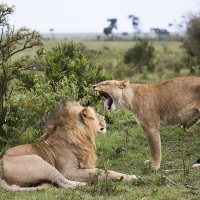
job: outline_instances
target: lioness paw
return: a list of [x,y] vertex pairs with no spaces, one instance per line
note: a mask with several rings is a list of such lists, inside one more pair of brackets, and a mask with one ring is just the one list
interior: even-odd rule
[[150,164],[153,169],[158,170],[160,167],[160,162],[152,162],[151,160],[147,160],[143,163],[148,166],[148,164],[149,166]]

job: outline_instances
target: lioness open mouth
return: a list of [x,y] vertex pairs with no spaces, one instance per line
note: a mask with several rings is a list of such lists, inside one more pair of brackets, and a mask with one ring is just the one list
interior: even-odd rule
[[100,95],[104,96],[106,99],[104,103],[104,112],[108,112],[109,109],[110,111],[113,102],[112,98],[109,96],[110,95],[105,92],[100,92]]

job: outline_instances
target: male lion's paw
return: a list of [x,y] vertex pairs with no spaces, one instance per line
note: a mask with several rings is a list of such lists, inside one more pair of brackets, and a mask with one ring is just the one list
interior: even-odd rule
[[76,186],[85,186],[86,184],[86,182],[77,182]]
[[124,178],[125,181],[137,180],[139,177],[135,175],[125,175]]
[[84,182],[71,181],[68,183],[68,187],[70,187],[83,186],[87,184]]

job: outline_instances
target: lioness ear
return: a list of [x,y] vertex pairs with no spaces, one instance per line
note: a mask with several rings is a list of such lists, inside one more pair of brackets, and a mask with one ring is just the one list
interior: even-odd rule
[[87,107],[83,109],[80,113],[80,115],[86,125],[87,125],[87,120],[90,119],[94,119],[94,117],[91,112],[89,108],[87,108]]
[[130,81],[128,80],[121,80],[123,81],[118,81],[117,86],[121,89],[125,88],[128,83],[129,85]]

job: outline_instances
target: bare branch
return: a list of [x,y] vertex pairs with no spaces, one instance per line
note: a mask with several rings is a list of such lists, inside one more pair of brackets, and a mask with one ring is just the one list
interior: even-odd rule
[[196,186],[184,185],[186,188],[193,190],[198,190],[200,188]]
[[170,183],[176,186],[177,186],[179,185],[170,179],[164,176],[163,177],[164,179]]
[[164,170],[165,173],[169,173],[173,172],[184,171],[184,169],[172,169],[170,170]]

